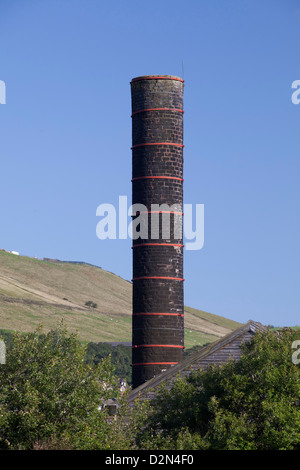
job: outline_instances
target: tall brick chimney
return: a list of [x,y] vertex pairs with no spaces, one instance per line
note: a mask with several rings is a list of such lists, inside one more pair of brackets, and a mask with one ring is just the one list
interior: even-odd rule
[[[148,238],[133,239],[133,305],[132,328],[132,381],[135,388],[171,366],[176,364],[183,358],[184,342],[183,258],[183,232],[182,228],[183,188],[183,79],[174,76],[165,75],[161,76],[143,76],[135,78],[131,81],[132,113],[132,204],[143,204],[146,208],[146,225],[148,229]],[[170,233],[166,235],[167,219],[170,218]],[[153,209],[153,204],[166,204],[170,207],[161,207]],[[137,213],[134,217],[140,217],[140,213]]]

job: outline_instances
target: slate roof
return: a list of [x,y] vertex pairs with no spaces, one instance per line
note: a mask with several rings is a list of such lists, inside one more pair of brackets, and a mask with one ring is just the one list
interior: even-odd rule
[[163,372],[131,391],[128,396],[128,403],[132,403],[137,398],[151,398],[155,393],[155,389],[166,382],[171,382],[176,379],[177,375],[187,375],[193,370],[205,367],[208,364],[224,362],[230,358],[238,359],[240,355],[240,344],[244,341],[249,341],[254,333],[258,331],[264,332],[268,329],[261,324],[250,319],[249,321],[237,329],[218,340],[210,344],[191,355],[176,365]]

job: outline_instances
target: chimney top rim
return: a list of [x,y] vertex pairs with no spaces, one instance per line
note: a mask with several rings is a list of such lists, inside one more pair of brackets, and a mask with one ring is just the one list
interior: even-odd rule
[[180,77],[172,75],[143,75],[145,76],[140,76],[136,77],[131,80],[131,83],[142,80],[148,80],[152,79],[156,80],[161,79],[172,80],[179,81],[183,83],[184,83],[184,80]]

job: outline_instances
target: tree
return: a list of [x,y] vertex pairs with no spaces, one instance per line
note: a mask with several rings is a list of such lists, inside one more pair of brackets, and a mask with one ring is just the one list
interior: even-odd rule
[[36,445],[53,448],[60,447],[80,449],[96,449],[121,448],[128,445],[121,429],[121,417],[110,422],[104,404],[107,399],[118,399],[122,403],[119,391],[119,384],[108,357],[92,367],[86,364],[86,351],[75,334],[69,334],[62,324],[56,329],[45,334],[40,327],[35,332],[26,334],[16,334],[5,365],[0,366],[0,449],[33,449]]
[[96,309],[98,307],[97,303],[94,302],[90,300],[90,301],[85,302],[85,306],[90,307]]
[[138,448],[195,449],[255,449],[259,450],[300,449],[300,365],[292,362],[292,343],[299,338],[299,331],[285,329],[277,332],[257,333],[251,342],[244,345],[241,359],[237,362],[231,361],[222,366],[213,366],[206,370],[193,373],[185,379],[178,379],[170,390],[163,388],[149,406],[148,410],[141,415],[136,440]]
[[122,380],[126,380],[127,384],[131,384],[132,379],[131,358],[131,347],[126,346],[121,344],[114,346],[108,343],[95,343],[89,342],[87,348],[86,359],[88,363],[94,363],[96,364],[100,362],[105,358],[109,356],[111,357],[111,363],[114,368],[114,372],[117,377]]

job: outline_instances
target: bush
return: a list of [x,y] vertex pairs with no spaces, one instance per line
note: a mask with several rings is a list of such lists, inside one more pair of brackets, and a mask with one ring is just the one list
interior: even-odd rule
[[85,306],[90,307],[96,309],[98,307],[97,303],[94,302],[90,300],[90,301],[85,302]]
[[91,343],[93,342],[87,344],[87,352],[86,359],[88,363],[93,364],[97,364],[109,356],[111,357],[111,362],[114,369],[114,373],[119,379],[126,380],[127,384],[131,384],[132,380],[132,372],[131,365],[132,359],[131,357],[132,351],[131,347],[120,344],[116,346],[106,343]]
[[119,391],[119,384],[110,362],[110,358],[106,358],[93,367],[86,365],[86,351],[79,341],[77,335],[70,334],[61,326],[44,335],[40,327],[33,333],[15,335],[14,342],[7,355],[7,364],[0,367],[0,449],[25,449],[58,447],[81,449],[97,449],[122,448],[126,440],[120,429],[122,418],[117,419],[112,423],[108,423],[108,415],[103,405],[107,399],[119,399],[122,404]]
[[292,342],[299,338],[299,332],[288,329],[277,332],[257,333],[251,343],[243,345],[243,354],[240,361],[228,363],[222,366],[212,366],[206,371],[198,371],[183,379],[178,379],[170,390],[163,388],[151,403],[148,410],[142,413],[136,443],[139,448],[153,448],[165,441],[168,449],[178,449],[179,444],[187,450],[191,448],[228,450],[229,449],[254,450],[281,450],[300,449],[300,365],[292,362]]

